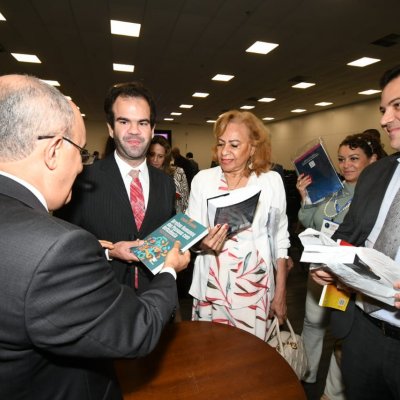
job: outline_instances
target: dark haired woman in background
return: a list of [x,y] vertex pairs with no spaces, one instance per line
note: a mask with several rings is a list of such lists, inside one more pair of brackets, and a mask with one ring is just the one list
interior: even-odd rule
[[189,189],[186,176],[182,168],[176,167],[171,165],[171,147],[166,139],[159,135],[155,135],[152,140],[148,152],[147,159],[150,164],[155,167],[161,169],[166,173],[174,178],[176,190],[176,211],[184,213],[188,205]]

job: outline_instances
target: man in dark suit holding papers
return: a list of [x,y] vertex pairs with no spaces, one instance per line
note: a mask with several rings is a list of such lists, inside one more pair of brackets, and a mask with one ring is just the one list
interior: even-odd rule
[[[332,311],[332,331],[334,335],[343,339],[342,363],[341,365],[347,399],[400,399],[400,310],[400,292],[396,296],[393,307],[377,302],[358,292],[355,301],[350,302],[346,311]],[[400,149],[400,65],[385,73],[381,79],[382,92],[380,109],[382,114],[381,125],[388,134],[391,146],[398,152],[368,166],[361,174],[356,187],[354,197],[348,213],[333,237],[335,239],[342,239],[356,246],[372,247],[387,255],[400,264]],[[334,277],[321,270],[316,270],[313,274],[316,281],[322,284],[335,282]],[[400,289],[400,282],[394,282],[394,287]]]
[[0,395],[0,399],[77,400],[107,400],[122,399],[113,368],[112,359],[144,356],[154,348],[177,303],[177,294],[174,274],[187,266],[189,253],[180,254],[178,242],[167,257],[164,269],[154,278],[147,291],[138,297],[132,289],[118,283],[98,241],[91,233],[48,214],[70,200],[73,181],[82,169],[82,161],[87,159],[85,127],[79,110],[54,88],[33,77],[18,75],[0,76],[0,242],[1,248],[0,271]]

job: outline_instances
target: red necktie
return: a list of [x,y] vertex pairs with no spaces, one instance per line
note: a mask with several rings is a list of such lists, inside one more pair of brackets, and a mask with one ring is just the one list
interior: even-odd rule
[[140,172],[139,170],[131,170],[128,174],[132,177],[132,181],[130,187],[130,201],[135,220],[136,224],[138,230],[140,230],[141,225],[144,218],[145,210],[145,205],[142,186],[138,176]]

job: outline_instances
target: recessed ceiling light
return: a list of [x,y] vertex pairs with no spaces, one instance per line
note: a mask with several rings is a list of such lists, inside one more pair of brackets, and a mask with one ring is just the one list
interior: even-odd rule
[[315,85],[315,83],[303,82],[299,82],[301,83],[298,83],[292,86],[294,88],[305,89]]
[[178,107],[182,108],[189,109],[193,107],[193,105],[186,104],[182,104]]
[[175,119],[167,117],[163,119],[166,121],[172,121]]
[[86,117],[86,114],[85,113],[81,113],[82,118],[83,117]]
[[260,102],[271,102],[276,100],[276,98],[275,98],[264,97],[257,100]]
[[209,94],[210,93],[196,92],[191,96],[193,97],[197,97],[204,98],[208,96]]
[[179,112],[171,112],[170,115],[179,116],[183,114]]
[[214,123],[217,121],[215,120],[210,119],[205,122],[209,123]]
[[124,64],[113,63],[113,69],[114,71],[129,72],[131,73],[134,72],[134,65]]
[[40,63],[41,63],[40,59],[35,55],[26,54],[16,53],[11,53],[11,54],[17,61],[21,62]]
[[331,105],[334,103],[330,102],[318,102],[320,103],[315,103],[316,106],[322,106],[322,107]]
[[60,83],[58,81],[54,80],[46,80],[42,79],[40,80],[52,86],[56,86],[59,87],[60,85]]
[[352,66],[360,67],[364,67],[380,61],[382,60],[378,59],[372,58],[367,57],[363,57],[359,59],[358,59],[347,64],[347,65]]
[[358,92],[358,94],[365,95],[371,95],[376,94],[381,92],[381,90],[368,89],[370,90],[366,90],[364,91]]
[[272,117],[265,117],[261,119],[268,121],[273,120],[276,118]]
[[225,82],[229,81],[233,78],[235,77],[232,75],[219,74],[215,75],[212,79],[213,80],[219,81],[223,81]]
[[256,41],[255,43],[246,50],[246,52],[250,52],[260,54],[264,54],[264,55],[268,53],[277,47],[278,47],[278,44],[265,42],[261,41]]
[[301,113],[307,111],[306,109],[293,109],[295,110],[291,110],[291,112],[296,113]]
[[6,19],[3,15],[3,14],[0,13],[0,21],[6,21]]
[[249,110],[255,108],[255,106],[245,105],[244,105],[240,107],[240,109]]
[[140,32],[141,24],[134,23],[115,20],[110,20],[111,26],[111,33],[117,35],[121,35],[133,37],[139,37]]

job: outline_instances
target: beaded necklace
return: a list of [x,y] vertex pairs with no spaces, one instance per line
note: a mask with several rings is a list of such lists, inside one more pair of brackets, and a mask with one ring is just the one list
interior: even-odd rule
[[[341,207],[339,207],[337,198],[338,194],[339,193],[334,193],[331,197],[325,204],[323,212],[326,217],[332,220],[338,215],[342,212],[346,210],[350,207],[352,201],[352,197]],[[333,208],[337,212],[331,215],[327,213],[328,206],[332,200],[334,200],[333,204]]]

